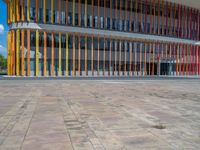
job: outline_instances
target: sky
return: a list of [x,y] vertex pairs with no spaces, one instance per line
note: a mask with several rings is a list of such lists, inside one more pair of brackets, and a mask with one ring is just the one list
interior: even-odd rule
[[3,0],[0,0],[0,54],[3,54],[6,58],[7,56],[7,33],[9,30],[9,28],[7,24],[7,9],[5,1],[4,3]]

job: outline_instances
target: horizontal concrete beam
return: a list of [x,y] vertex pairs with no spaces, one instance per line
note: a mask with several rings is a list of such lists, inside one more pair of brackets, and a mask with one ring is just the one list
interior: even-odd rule
[[131,40],[137,40],[152,41],[156,41],[173,43],[192,44],[194,44],[198,42],[198,41],[184,39],[169,37],[153,35],[143,34],[137,33],[125,32],[106,30],[98,29],[86,28],[76,27],[60,25],[43,24],[31,23],[26,23],[23,22],[19,23],[14,23],[10,25],[10,29],[25,29],[40,30],[45,31],[58,33],[59,32],[66,33],[66,32],[70,33],[74,33],[79,34],[77,35],[84,34],[105,37],[110,37],[122,39]]

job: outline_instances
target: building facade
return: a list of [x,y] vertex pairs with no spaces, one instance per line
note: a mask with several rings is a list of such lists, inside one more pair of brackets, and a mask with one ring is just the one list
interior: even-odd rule
[[10,27],[7,38],[8,44],[8,75],[13,76],[137,76],[160,75],[183,76],[195,76],[200,75],[200,47],[196,44],[200,37],[199,27],[200,19],[200,13],[198,8],[192,7],[180,1],[158,0],[5,0],[7,8],[8,23]]

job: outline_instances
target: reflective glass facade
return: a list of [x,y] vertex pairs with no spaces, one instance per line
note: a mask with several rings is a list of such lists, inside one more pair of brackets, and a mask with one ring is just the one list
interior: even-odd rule
[[[146,0],[142,1],[138,0],[11,0],[7,2],[8,10],[8,24],[12,25],[8,36],[8,74],[20,76],[131,76],[160,75],[172,75],[176,76],[185,75],[200,75],[200,51],[199,47],[193,43],[199,40],[199,10],[182,5],[159,0]],[[149,39],[136,38],[132,38],[131,35],[142,35],[149,36]],[[64,30],[71,26],[76,32]],[[185,40],[188,42],[179,42],[173,41],[173,39]],[[81,31],[91,29],[92,33],[86,33]],[[124,38],[128,33],[131,38]],[[150,39],[155,36],[157,40]],[[104,33],[110,33],[110,35],[104,35]]]

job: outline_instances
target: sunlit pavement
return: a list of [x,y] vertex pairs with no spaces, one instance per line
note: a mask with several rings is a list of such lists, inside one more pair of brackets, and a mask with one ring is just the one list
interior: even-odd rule
[[200,80],[134,80],[130,81],[118,80],[111,80],[87,81],[79,80],[75,81],[67,80],[2,80],[0,83],[0,150],[16,150],[20,149],[27,150],[88,150],[92,149],[121,150],[125,149],[136,150],[198,150],[200,146]]

